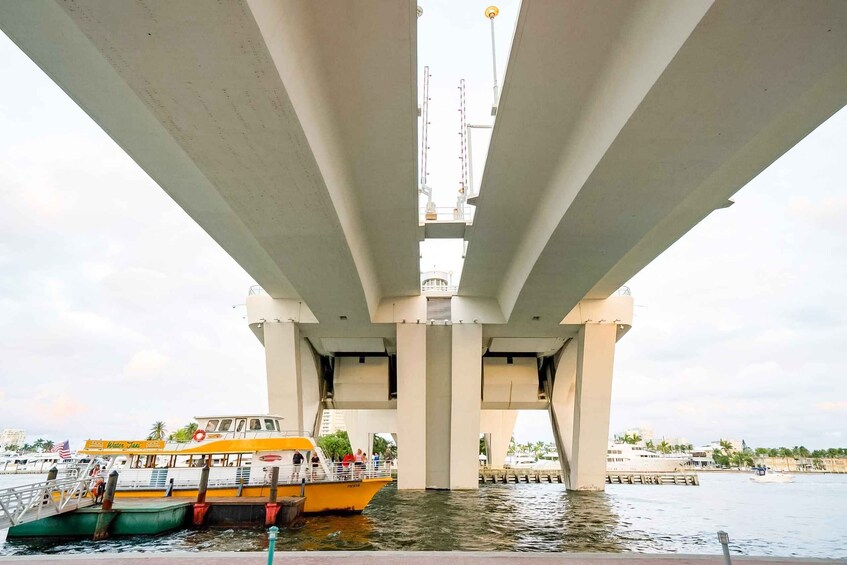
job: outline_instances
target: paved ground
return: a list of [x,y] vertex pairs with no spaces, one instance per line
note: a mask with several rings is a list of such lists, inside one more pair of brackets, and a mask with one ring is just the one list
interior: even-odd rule
[[[462,565],[503,565],[517,563],[527,563],[533,565],[620,565],[624,563],[634,562],[640,565],[723,565],[723,556],[623,554],[576,554],[480,552],[286,552],[276,552],[274,563],[305,565],[349,565],[353,564],[374,565],[429,565],[439,563]],[[53,556],[0,557],[2,563],[83,565],[83,563],[129,565],[266,565],[267,553],[174,553],[83,554],[79,555]],[[802,559],[753,557],[732,557],[733,562],[749,565],[799,565],[804,563],[815,564],[847,564],[847,560]]]

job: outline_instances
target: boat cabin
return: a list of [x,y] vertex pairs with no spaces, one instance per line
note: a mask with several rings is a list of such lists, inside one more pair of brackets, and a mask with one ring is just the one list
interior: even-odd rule
[[281,428],[281,417],[274,415],[255,415],[233,416],[207,416],[194,418],[198,423],[198,430],[204,431],[207,437],[216,437],[229,439],[253,437],[267,437],[273,434],[296,435],[300,436],[307,435],[302,432],[283,432]]

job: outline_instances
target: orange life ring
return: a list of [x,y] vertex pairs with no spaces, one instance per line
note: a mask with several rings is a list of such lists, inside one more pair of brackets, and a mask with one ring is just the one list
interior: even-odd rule
[[193,435],[193,439],[197,442],[201,442],[205,439],[207,435],[206,431],[202,429],[198,429]]

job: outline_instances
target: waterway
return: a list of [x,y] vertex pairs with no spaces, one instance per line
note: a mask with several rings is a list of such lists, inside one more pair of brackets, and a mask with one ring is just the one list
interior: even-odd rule
[[[743,473],[702,473],[700,486],[609,485],[604,493],[567,493],[561,484],[483,485],[479,491],[459,492],[434,491],[420,492],[397,491],[393,485],[382,489],[362,515],[309,517],[301,530],[282,530],[276,550],[441,550],[560,551],[581,551],[719,554],[716,531],[728,530],[734,554],[847,558],[847,475],[798,475],[794,484],[755,484]],[[0,532],[0,556],[13,554],[148,551],[254,551],[267,549],[266,537],[261,530],[210,529],[181,531],[158,536],[139,536],[96,543],[89,541],[4,541],[5,532]],[[0,487],[38,480],[37,476],[0,477]]]

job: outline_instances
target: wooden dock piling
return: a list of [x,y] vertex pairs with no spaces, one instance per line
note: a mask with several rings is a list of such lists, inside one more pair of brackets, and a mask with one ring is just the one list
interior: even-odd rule
[[209,507],[206,503],[206,496],[208,488],[208,484],[210,469],[208,461],[201,470],[200,483],[199,483],[197,500],[193,508],[193,518],[192,522],[194,526],[199,526],[203,525],[206,513],[208,512]]
[[108,477],[101,509],[97,515],[93,537],[94,542],[109,538],[109,529],[117,514],[113,507],[118,478],[118,472],[113,470]]

